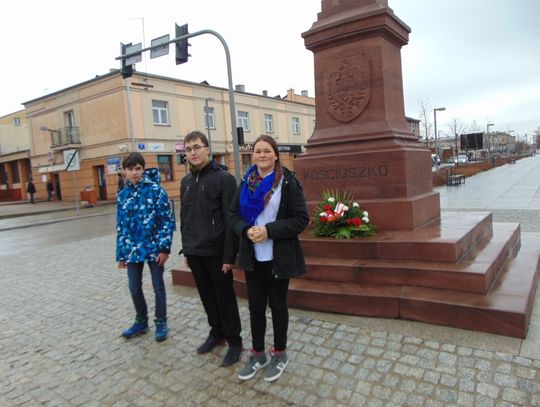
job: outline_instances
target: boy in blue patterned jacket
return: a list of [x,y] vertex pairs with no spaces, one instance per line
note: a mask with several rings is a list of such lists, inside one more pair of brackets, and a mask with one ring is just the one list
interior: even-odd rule
[[169,257],[175,223],[168,197],[166,191],[160,186],[159,171],[155,168],[150,168],[145,171],[145,162],[143,156],[139,153],[134,152],[125,158],[122,164],[126,174],[127,185],[117,196],[117,236],[116,259],[118,263],[118,268],[127,268],[129,288],[136,312],[135,324],[123,331],[122,336],[128,339],[148,331],[148,311],[142,287],[142,274],[145,261],[150,269],[155,297],[155,323],[156,327],[155,338],[159,343],[167,338],[168,329],[167,324],[166,295],[163,277],[164,265]]

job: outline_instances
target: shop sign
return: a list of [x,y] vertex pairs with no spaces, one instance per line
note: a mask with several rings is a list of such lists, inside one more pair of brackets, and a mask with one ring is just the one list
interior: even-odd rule
[[[280,152],[293,153],[300,153],[302,152],[301,147],[300,145],[278,144],[278,151]],[[253,151],[253,144],[251,143],[246,143],[248,144],[243,144],[239,146],[239,151],[242,153],[252,153]]]
[[120,157],[116,156],[118,157],[112,157],[107,159],[107,173],[110,175],[121,173],[121,161]]

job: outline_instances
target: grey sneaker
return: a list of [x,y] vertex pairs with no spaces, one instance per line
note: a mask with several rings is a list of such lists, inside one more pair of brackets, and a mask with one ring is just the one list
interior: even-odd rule
[[268,365],[269,361],[264,351],[259,353],[252,351],[247,362],[246,363],[243,369],[239,372],[238,377],[241,380],[248,380],[254,377],[257,372],[264,367]]
[[271,360],[269,366],[268,366],[264,375],[264,380],[270,382],[277,380],[282,374],[289,361],[287,355],[285,351],[277,353],[271,352]]

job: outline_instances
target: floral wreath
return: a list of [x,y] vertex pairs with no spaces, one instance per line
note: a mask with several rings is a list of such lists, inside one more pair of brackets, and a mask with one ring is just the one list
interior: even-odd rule
[[361,209],[359,203],[355,202],[353,196],[346,191],[342,193],[326,190],[322,196],[323,201],[316,206],[314,218],[315,227],[312,232],[313,236],[318,237],[331,237],[340,238],[363,237],[370,236],[375,233],[375,227],[370,221],[368,212]]

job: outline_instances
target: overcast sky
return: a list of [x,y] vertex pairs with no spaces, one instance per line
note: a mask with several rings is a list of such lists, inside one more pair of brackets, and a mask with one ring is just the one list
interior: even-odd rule
[[[0,18],[0,71],[3,75],[0,103],[0,116],[22,109],[21,103],[93,78],[119,66],[120,42],[144,42],[147,47],[151,39],[167,34],[174,38],[174,24],[188,23],[190,32],[206,29],[215,30],[225,38],[231,51],[234,84],[244,84],[248,92],[259,93],[267,89],[270,96],[285,95],[288,88],[294,88],[298,94],[304,89],[314,96],[313,56],[306,48],[300,34],[309,29],[320,11],[321,0],[274,0],[265,2],[254,0],[165,0],[154,2],[139,0],[96,0],[84,2],[57,0],[24,1],[6,0]],[[419,118],[419,100],[425,100],[431,108],[444,106],[447,110],[437,114],[438,128],[445,134],[452,119],[457,118],[469,127],[475,121],[480,129],[485,129],[487,123],[494,123],[490,130],[514,130],[517,135],[531,134],[540,127],[540,0],[389,0],[389,6],[412,30],[408,44],[402,49],[405,104],[407,116]],[[175,66],[173,49],[169,55],[157,59],[143,58],[136,70],[197,82],[208,81],[211,85],[227,87],[227,76],[223,48],[215,36],[203,35],[190,40],[192,56],[187,64]]]

